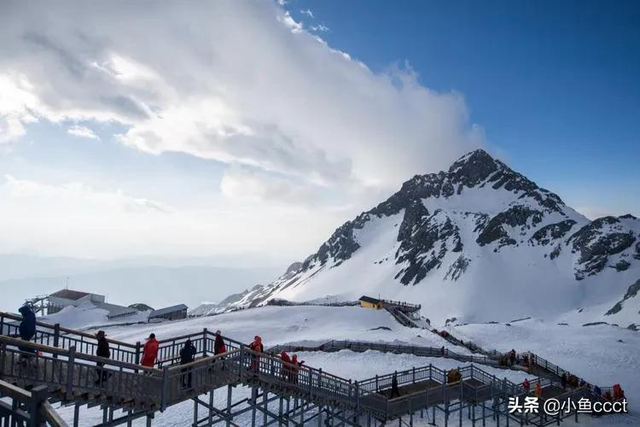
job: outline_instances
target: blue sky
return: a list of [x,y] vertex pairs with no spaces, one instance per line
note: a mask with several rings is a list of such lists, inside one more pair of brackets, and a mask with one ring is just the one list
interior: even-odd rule
[[640,6],[635,2],[551,2],[321,1],[293,0],[282,6],[275,1],[157,2],[118,2],[116,6],[71,0],[53,9],[44,2],[7,1],[0,4],[0,183],[1,234],[0,253],[27,253],[107,258],[126,256],[212,256],[223,253],[270,253],[290,262],[313,252],[342,223],[386,198],[411,176],[446,169],[457,157],[474,148],[484,147],[588,216],[630,213],[640,216],[637,124],[640,120]]
[[[408,61],[419,74],[421,83],[437,91],[460,91],[467,100],[472,120],[483,127],[489,143],[518,170],[563,196],[568,203],[597,211],[630,212],[640,216],[640,137],[638,131],[640,120],[640,3],[635,1],[416,1],[391,2],[356,0],[349,2],[297,0],[286,5],[294,17],[311,25],[324,24],[330,30],[320,34],[331,46],[345,51],[374,69],[383,69],[391,63]],[[314,20],[300,11],[312,10]]]

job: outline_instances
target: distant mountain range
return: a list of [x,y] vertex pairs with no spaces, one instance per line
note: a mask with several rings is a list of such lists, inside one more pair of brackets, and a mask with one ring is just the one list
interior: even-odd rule
[[[276,267],[259,267],[255,268],[223,267],[211,264],[216,260],[203,258],[165,259],[140,258],[111,261],[90,260],[59,257],[46,258],[21,255],[0,255],[0,291],[4,294],[0,301],[0,310],[15,311],[26,299],[42,294],[48,294],[68,286],[73,289],[97,293],[106,295],[110,303],[128,305],[134,303],[145,303],[157,308],[173,304],[184,303],[191,307],[196,307],[204,301],[221,300],[230,293],[242,289],[252,288],[259,283],[267,283],[278,275],[283,269]],[[221,264],[229,260],[219,260]]]
[[401,189],[384,202],[340,226],[319,249],[302,263],[295,264],[273,283],[256,287],[209,307],[208,313],[261,305],[274,298],[302,301],[330,297],[336,299],[353,300],[365,294],[422,303],[424,316],[441,321],[452,318],[471,322],[508,320],[525,316],[551,317],[579,322],[605,321],[623,326],[640,322],[640,220],[631,215],[599,218],[591,221],[564,203],[559,196],[539,186],[481,149],[461,157],[446,171],[416,176],[403,184]]

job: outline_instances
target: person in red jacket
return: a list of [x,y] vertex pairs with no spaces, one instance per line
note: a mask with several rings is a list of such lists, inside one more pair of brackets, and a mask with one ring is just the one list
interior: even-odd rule
[[220,330],[217,330],[215,334],[214,351],[214,355],[217,355],[222,354],[227,352],[226,346],[225,344]]
[[530,391],[530,384],[528,380],[528,379],[525,378],[525,379],[522,384],[522,385],[524,389],[527,393]]
[[151,333],[145,344],[143,349],[142,366],[153,368],[157,357],[159,344],[155,337],[155,333]]
[[[249,345],[249,349],[257,353],[263,353],[264,349],[261,338],[260,336],[255,336],[253,342]],[[251,359],[250,369],[257,372],[259,369],[259,364],[260,356],[256,354],[252,354]]]
[[291,381],[291,360],[288,354],[283,350],[281,353],[282,366],[281,371],[282,378],[289,382]]
[[[214,355],[217,356],[223,354],[227,352],[226,346],[220,330],[215,331],[214,351]],[[225,357],[223,355],[218,359],[222,361],[221,368],[223,371],[225,368]]]
[[292,382],[295,384],[299,383],[298,382],[298,374],[301,363],[298,362],[298,357],[297,355],[293,355],[291,362],[293,366],[292,367]]

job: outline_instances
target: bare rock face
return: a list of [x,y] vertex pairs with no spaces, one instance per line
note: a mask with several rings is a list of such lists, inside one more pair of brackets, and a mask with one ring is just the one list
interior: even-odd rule
[[572,251],[579,254],[578,266],[576,267],[575,276],[578,281],[587,276],[592,276],[602,271],[607,265],[610,258],[614,255],[619,254],[632,246],[636,240],[634,232],[621,222],[620,218],[609,216],[594,220],[589,224],[583,227],[569,239],[572,243]]
[[632,298],[636,297],[640,291],[640,278],[634,284],[630,285],[622,300],[617,303],[608,311],[607,311],[605,315],[612,315],[617,313],[621,311],[624,303]]
[[547,225],[541,228],[533,234],[529,241],[532,244],[537,244],[545,246],[557,241],[566,235],[576,223],[577,221],[570,219]]
[[396,253],[396,263],[402,266],[396,277],[402,283],[406,285],[419,283],[429,271],[440,267],[445,256],[449,252],[460,252],[463,247],[460,237],[459,228],[441,211],[436,211],[431,215],[420,201],[416,201],[405,210],[405,215],[398,234],[398,239],[400,246]]

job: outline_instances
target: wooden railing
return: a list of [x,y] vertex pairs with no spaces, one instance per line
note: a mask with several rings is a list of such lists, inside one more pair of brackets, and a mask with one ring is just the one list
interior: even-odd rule
[[[79,351],[75,344],[66,349],[61,343],[74,344],[83,343],[83,349],[93,351],[97,343],[92,335],[39,322],[40,341],[55,339],[59,347],[29,342],[6,336],[0,336],[0,375],[18,384],[47,386],[59,392],[54,398],[61,401],[74,401],[93,392],[108,400],[111,407],[127,403],[144,410],[163,410],[170,406],[215,388],[229,384],[249,384],[296,396],[304,396],[307,400],[323,404],[339,406],[389,419],[412,410],[423,398],[432,404],[465,398],[486,400],[497,394],[504,396],[517,396],[526,393],[522,386],[495,376],[473,365],[457,369],[462,379],[458,389],[448,382],[448,372],[430,365],[374,377],[361,381],[352,381],[309,366],[295,366],[272,354],[283,349],[291,351],[333,351],[348,349],[356,351],[375,350],[426,356],[447,357],[466,362],[484,363],[495,366],[496,360],[483,356],[465,355],[430,347],[344,341],[332,341],[316,347],[288,346],[277,346],[264,353],[255,353],[242,343],[225,338],[227,353],[212,356],[215,335],[206,330],[161,341],[158,365],[161,369],[143,367],[127,361],[131,349],[139,346],[110,340],[113,345],[122,345],[114,358],[106,359]],[[384,392],[390,388],[394,377],[400,386],[431,381],[441,385],[424,387],[422,397],[411,394],[398,399],[388,399]],[[197,346],[200,357],[192,363],[179,364],[179,352],[188,338]],[[565,371],[532,354],[534,363],[557,374]],[[8,316],[0,317],[4,331],[11,331],[14,325],[8,326],[7,320],[17,320]],[[533,386],[537,380],[544,388],[557,384],[549,379],[531,380]],[[461,384],[470,379],[476,379],[481,386],[477,387]],[[67,341],[61,341],[62,331]]]
[[498,367],[498,361],[487,356],[469,355],[460,354],[446,349],[424,346],[405,345],[359,341],[339,340],[332,340],[318,346],[279,345],[269,348],[267,351],[271,353],[278,353],[283,350],[288,351],[319,351],[332,352],[347,349],[356,352],[362,352],[370,350],[385,352],[408,354],[425,357],[440,357],[449,358],[464,362],[478,363]]
[[162,382],[162,371],[152,368],[146,368],[138,365],[77,352],[74,346],[69,349],[57,348],[29,342],[5,336],[0,336],[0,375],[5,379],[10,379],[17,384],[34,385],[32,384],[45,385],[60,391],[55,399],[68,401],[75,400],[75,393],[97,393],[118,401],[129,400],[145,407],[157,407],[161,402],[160,386]]
[[0,425],[13,426],[23,425],[40,427],[44,424],[54,427],[67,427],[67,425],[47,401],[47,390],[45,386],[38,386],[29,391],[26,390],[4,381],[0,380],[0,398],[8,399],[11,402],[0,401]]
[[[94,355],[97,351],[98,341],[94,334],[63,327],[57,324],[36,321],[36,333],[33,342],[48,346],[68,349],[74,347],[78,353]],[[158,356],[156,362],[156,367],[161,368],[166,365],[170,365],[180,361],[180,351],[187,339],[191,340],[202,356],[212,355],[214,352],[215,334],[205,329],[200,332],[159,340]],[[140,363],[142,355],[142,343],[136,342],[135,344],[108,338],[112,360],[133,364]],[[19,338],[19,324],[23,317],[8,313],[0,312],[0,335],[6,335]],[[228,350],[237,349],[244,344],[229,338],[222,337]]]

